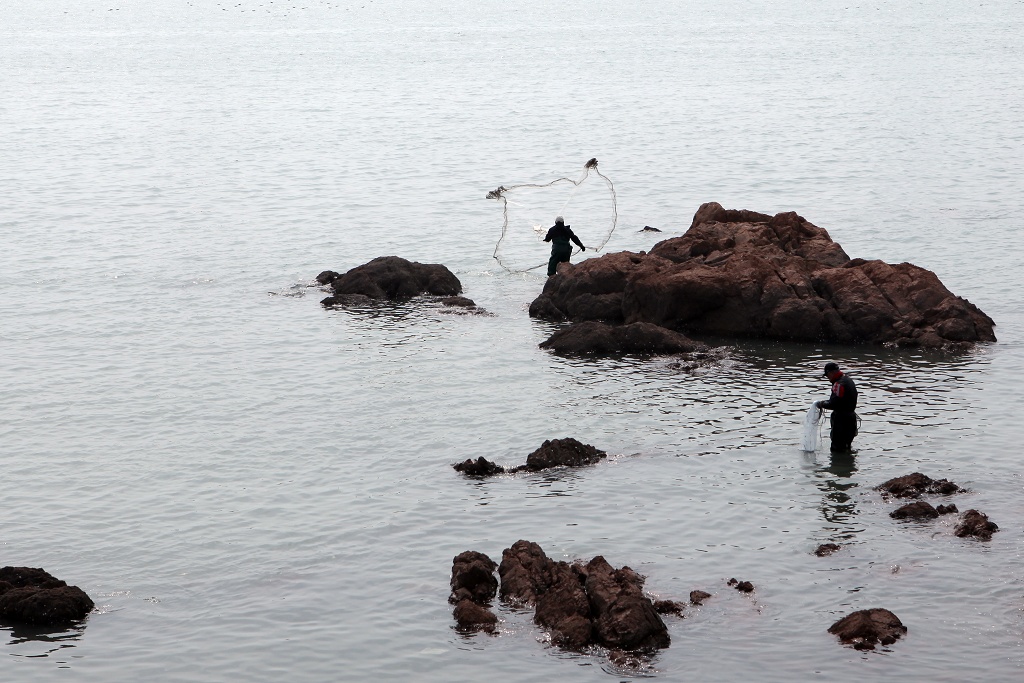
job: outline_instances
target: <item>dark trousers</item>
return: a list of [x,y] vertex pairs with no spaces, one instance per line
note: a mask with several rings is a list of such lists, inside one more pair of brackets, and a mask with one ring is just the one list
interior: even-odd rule
[[548,276],[555,275],[558,263],[565,262],[569,262],[572,252],[572,246],[568,243],[552,243],[551,256],[548,263]]
[[831,445],[830,450],[833,452],[845,452],[850,450],[853,438],[858,434],[856,413],[852,412],[835,412],[834,410],[830,418],[831,430],[830,434],[831,440]]

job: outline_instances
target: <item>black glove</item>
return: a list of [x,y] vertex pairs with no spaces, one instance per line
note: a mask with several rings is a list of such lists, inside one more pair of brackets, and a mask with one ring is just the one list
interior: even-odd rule
[[585,252],[586,251],[586,247],[585,246],[581,246],[581,251]]

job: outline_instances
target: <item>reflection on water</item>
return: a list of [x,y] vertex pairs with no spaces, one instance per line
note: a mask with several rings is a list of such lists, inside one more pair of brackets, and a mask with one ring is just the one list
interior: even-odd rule
[[855,453],[830,453],[828,466],[820,468],[816,473],[819,480],[817,485],[823,494],[821,508],[822,513],[829,526],[825,527],[831,541],[850,540],[860,529],[853,526],[852,521],[858,513],[855,499],[851,493],[859,484],[851,479],[857,470]]
[[63,650],[74,647],[84,634],[86,621],[68,627],[57,629],[51,626],[38,626],[23,624],[0,628],[0,631],[9,630],[11,638],[9,646],[24,646],[32,649],[32,643],[41,643],[44,649],[38,650],[34,649],[30,652],[11,652],[13,656],[32,658],[48,657]]

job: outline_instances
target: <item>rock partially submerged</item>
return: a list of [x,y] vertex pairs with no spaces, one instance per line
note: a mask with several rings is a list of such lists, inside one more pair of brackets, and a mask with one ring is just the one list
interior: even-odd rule
[[891,518],[898,519],[931,519],[939,517],[938,511],[930,504],[924,501],[916,501],[904,505],[889,514]]
[[752,583],[748,581],[740,581],[735,578],[731,578],[726,584],[733,587],[738,591],[746,593],[750,593],[754,591],[754,587]]
[[528,455],[525,466],[518,469],[525,469],[531,471],[538,471],[558,466],[577,467],[595,463],[602,459],[607,457],[607,453],[587,444],[581,442],[571,437],[560,439],[547,440],[536,450]]
[[712,594],[701,590],[695,590],[690,592],[689,597],[691,603],[698,606],[702,604],[706,600],[712,597]]
[[333,296],[325,298],[321,303],[325,306],[345,305],[354,296],[361,296],[373,300],[398,300],[407,299],[423,294],[448,297],[453,297],[462,293],[462,285],[456,276],[443,265],[412,262],[396,256],[387,256],[378,258],[341,274],[326,270],[316,277],[320,284],[331,286]]
[[954,504],[944,505],[940,505],[936,506],[936,512],[940,515],[944,515],[948,514],[957,513],[959,508]]
[[960,522],[955,528],[954,532],[957,537],[972,537],[982,541],[988,541],[992,539],[992,534],[998,530],[998,526],[989,520],[987,515],[976,510],[972,509],[965,512]]
[[876,489],[882,492],[883,496],[890,495],[897,498],[917,498],[924,494],[934,494],[947,495],[966,491],[956,484],[945,479],[935,480],[919,472],[893,478],[876,487]]
[[504,600],[517,605],[536,605],[535,622],[549,630],[554,643],[571,648],[580,648],[593,644],[624,650],[650,650],[669,646],[670,640],[667,629],[652,601],[642,594],[643,578],[627,566],[617,570],[599,555],[586,564],[550,560],[536,543],[520,540],[504,551],[498,571],[501,578],[500,594]]
[[588,321],[575,324],[557,331],[538,346],[561,354],[617,354],[662,355],[685,354],[706,349],[706,345],[694,341],[679,333],[650,323],[640,322],[627,325],[610,325],[594,321]]
[[617,252],[566,267],[548,279],[540,296],[530,306],[530,316],[549,320],[598,321],[615,324],[645,322],[688,333],[820,342],[886,344],[890,346],[963,349],[978,341],[995,341],[994,322],[970,302],[951,293],[931,271],[906,263],[893,265],[877,260],[851,259],[827,232],[791,211],[771,216],[750,211],[730,211],[713,202],[700,206],[687,233],[658,243],[647,253]]
[[841,546],[834,543],[825,543],[820,545],[815,549],[814,554],[819,557],[827,556],[841,549]]
[[76,586],[70,586],[39,568],[17,567],[7,566],[0,569],[0,623],[18,623],[45,626],[58,626],[76,622],[85,618],[96,606],[85,592]]
[[466,551],[453,558],[450,602],[456,605],[453,615],[460,629],[466,631],[481,630],[492,632],[498,620],[489,607],[490,601],[495,597],[498,587],[498,582],[494,574],[497,564],[486,555],[475,551]]
[[540,447],[528,455],[525,464],[509,469],[480,457],[475,460],[469,459],[452,465],[455,470],[469,476],[493,476],[499,474],[526,471],[534,472],[555,467],[579,467],[595,463],[607,457],[607,453],[573,438],[569,437],[562,439],[545,440]]
[[895,614],[888,610],[880,608],[874,608],[854,612],[836,622],[827,631],[837,636],[845,644],[851,645],[855,648],[863,650],[872,649],[879,643],[884,646],[891,644],[907,633],[907,629]]

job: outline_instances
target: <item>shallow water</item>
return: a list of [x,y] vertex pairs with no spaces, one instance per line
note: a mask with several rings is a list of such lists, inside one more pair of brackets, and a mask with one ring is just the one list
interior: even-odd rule
[[[0,77],[9,96],[0,103],[0,343],[6,359],[0,406],[4,511],[0,564],[39,566],[89,592],[100,606],[81,629],[55,634],[6,629],[0,671],[20,681],[79,680],[467,680],[510,671],[516,680],[619,680],[648,675],[673,680],[928,678],[1014,680],[1024,667],[1019,392],[1013,369],[1022,365],[1021,114],[1023,13],[1019,2],[941,8],[915,3],[696,4],[684,7],[598,3],[226,3],[202,7],[168,0],[122,5],[92,1],[65,7],[18,1],[0,26]],[[493,187],[577,175],[592,155],[616,185],[620,222],[605,251],[644,249],[685,229],[701,201],[769,212],[797,210],[857,256],[924,266],[995,319],[999,341],[964,356],[741,341],[707,367],[691,370],[670,359],[564,360],[536,348],[552,328],[526,316],[543,275],[505,273],[491,257],[501,224],[500,206],[482,198]],[[538,541],[553,558],[604,557],[646,573],[652,594],[680,599],[697,587],[717,595],[669,626],[674,643],[639,670],[619,671],[598,651],[576,655],[548,647],[527,614],[503,610],[499,637],[457,635],[446,600],[451,558],[467,548],[498,556],[519,538]],[[389,254],[448,265],[489,316],[462,316],[420,303],[325,312],[310,278]],[[1002,529],[986,544],[953,538],[950,520],[896,524],[872,486],[915,469],[969,487],[954,502],[987,512]],[[830,358],[851,370],[861,392],[863,425],[853,461],[800,452],[805,406],[828,393],[819,368]],[[473,481],[456,476],[449,463],[476,456],[517,465],[546,438],[573,436],[613,454],[608,462],[584,469]],[[892,609],[911,630],[905,639],[877,654],[843,649],[824,630],[842,614],[874,605]],[[608,216],[568,204],[567,219],[586,242]],[[732,576],[755,583],[753,598],[724,588]],[[829,539],[847,546],[827,559],[809,553]]]

